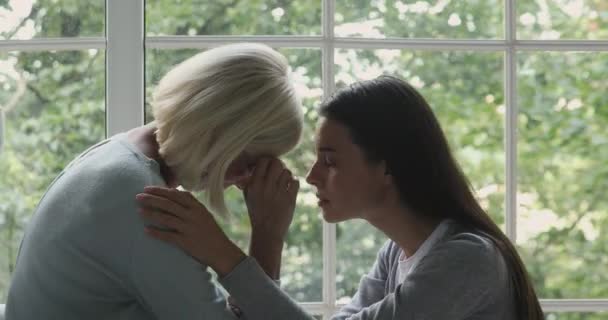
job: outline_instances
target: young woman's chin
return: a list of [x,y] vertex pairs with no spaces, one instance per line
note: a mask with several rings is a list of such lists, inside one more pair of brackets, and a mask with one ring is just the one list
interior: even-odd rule
[[346,220],[349,218],[345,218],[343,214],[342,214],[338,211],[332,209],[325,206],[321,206],[321,212],[323,216],[324,221],[328,223],[337,223],[342,222]]

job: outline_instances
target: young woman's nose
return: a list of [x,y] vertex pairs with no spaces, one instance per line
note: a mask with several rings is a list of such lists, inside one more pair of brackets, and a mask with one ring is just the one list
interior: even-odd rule
[[318,176],[318,172],[317,165],[315,162],[311,168],[308,173],[306,177],[306,181],[311,185],[318,187],[319,181]]

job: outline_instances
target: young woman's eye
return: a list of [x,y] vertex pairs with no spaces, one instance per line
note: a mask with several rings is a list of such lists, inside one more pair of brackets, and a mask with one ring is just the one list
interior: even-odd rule
[[335,164],[335,163],[332,158],[332,157],[328,155],[324,155],[323,157],[323,161],[324,165],[329,166],[334,166]]

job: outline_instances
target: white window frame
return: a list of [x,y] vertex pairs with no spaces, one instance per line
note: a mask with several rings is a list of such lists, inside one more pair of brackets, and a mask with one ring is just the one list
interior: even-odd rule
[[[506,233],[512,241],[516,242],[517,164],[517,69],[516,59],[518,52],[533,51],[577,51],[588,52],[597,51],[608,52],[608,40],[516,40],[516,0],[504,0],[505,24],[505,38],[500,40],[480,40],[408,39],[398,38],[380,39],[335,37],[334,29],[335,0],[322,0],[322,34],[318,36],[191,36],[187,37],[169,36],[145,37],[144,16],[145,0],[106,0],[106,37],[12,40],[0,40],[0,51],[21,51],[80,50],[93,49],[106,50],[106,131],[108,136],[144,124],[145,48],[162,49],[205,48],[219,44],[245,41],[265,43],[274,47],[295,48],[316,48],[322,51],[322,85],[325,96],[335,90],[334,75],[334,49],[388,49],[488,51],[504,53],[504,87],[506,112],[504,128],[505,144],[506,208],[505,213]],[[336,304],[336,226],[323,222],[323,278],[322,301],[301,303],[302,307],[314,315],[323,315],[326,320],[342,306]],[[608,311],[608,299],[540,299],[544,312],[589,312]]]

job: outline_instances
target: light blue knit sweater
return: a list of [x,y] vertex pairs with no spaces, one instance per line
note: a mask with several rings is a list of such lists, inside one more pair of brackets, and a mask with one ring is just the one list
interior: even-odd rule
[[10,286],[6,308],[6,316],[8,320],[33,319],[87,320],[106,319],[235,319],[234,315],[226,307],[224,296],[211,282],[211,275],[207,269],[178,248],[152,238],[144,233],[144,223],[137,211],[136,195],[149,185],[164,185],[157,162],[147,158],[124,139],[125,135],[121,134],[98,144],[81,155],[54,181],[44,196],[26,230]]

